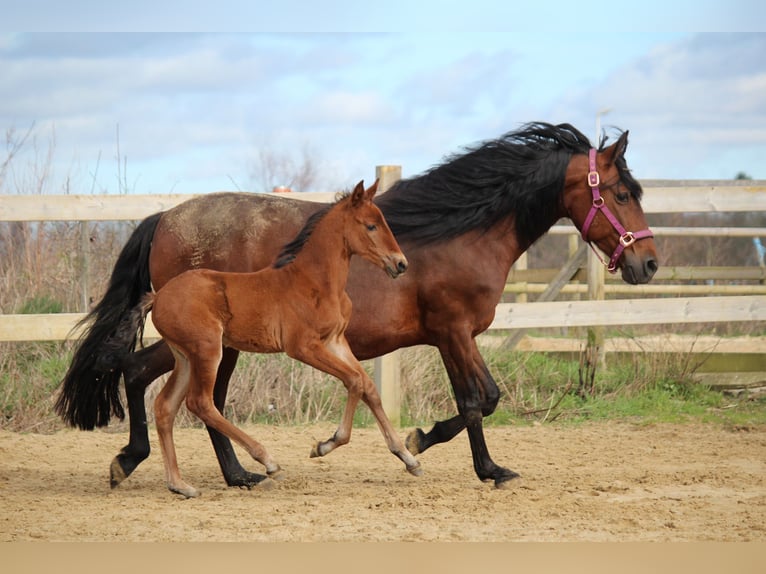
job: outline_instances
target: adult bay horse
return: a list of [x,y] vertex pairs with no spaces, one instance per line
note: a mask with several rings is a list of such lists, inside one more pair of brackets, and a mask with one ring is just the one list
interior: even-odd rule
[[408,471],[418,476],[421,472],[420,464],[404,446],[386,415],[374,383],[352,353],[344,334],[351,315],[352,303],[345,289],[352,255],[359,255],[395,278],[407,270],[407,262],[380,211],[372,202],[378,181],[368,189],[360,182],[352,193],[312,215],[293,241],[286,245],[270,267],[247,273],[194,269],[173,277],[157,293],[148,293],[133,316],[132,327],[141,332],[147,312],[151,309],[153,323],[175,357],[174,369],[155,402],[155,415],[169,490],[189,497],[198,496],[199,492],[183,480],[179,471],[173,439],[173,422],[182,401],[209,427],[238,442],[256,460],[264,465],[269,476],[274,476],[282,470],[261,444],[227,420],[215,407],[213,397],[214,385],[224,346],[241,351],[264,353],[284,352],[294,358],[341,379],[348,391],[348,400],[338,429],[331,438],[315,445],[311,456],[323,456],[350,440],[354,414],[360,398],[370,407],[391,451],[404,462]]
[[[410,263],[409,273],[396,282],[380,281],[374,267],[360,259],[352,261],[347,289],[354,305],[346,335],[354,355],[362,361],[403,347],[422,344],[438,347],[454,391],[458,415],[435,424],[428,433],[416,428],[406,443],[415,454],[451,439],[467,428],[476,475],[500,486],[519,475],[493,462],[484,437],[482,419],[493,412],[500,398],[498,388],[476,346],[475,337],[491,325],[511,264],[561,218],[570,218],[586,240],[611,256],[608,266],[630,284],[648,283],[658,268],[657,252],[640,205],[642,188],[629,171],[625,157],[629,132],[623,132],[612,146],[602,140],[597,151],[580,131],[568,124],[533,123],[455,155],[420,176],[403,180],[375,199]],[[66,376],[55,408],[69,424],[86,430],[108,424],[111,415],[125,416],[118,394],[120,375],[124,375],[130,420],[130,440],[111,463],[111,485],[118,485],[150,454],[143,392],[152,380],[173,369],[173,357],[163,341],[126,356],[115,365],[103,359],[103,345],[151,284],[158,290],[175,275],[195,267],[248,272],[268,266],[283,245],[322,204],[260,194],[226,193],[201,196],[143,220],[119,255],[105,295],[86,318],[87,326]],[[262,479],[241,467],[227,438],[208,429],[227,484],[248,486]],[[221,411],[238,352],[227,347],[219,369],[213,400]]]

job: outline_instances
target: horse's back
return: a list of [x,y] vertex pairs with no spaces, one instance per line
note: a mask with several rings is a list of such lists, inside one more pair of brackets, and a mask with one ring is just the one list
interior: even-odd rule
[[309,216],[324,204],[280,197],[266,194],[221,192],[203,195],[182,203],[164,213],[155,231],[149,263],[152,282],[155,289],[159,289],[171,278],[189,269],[204,268],[223,271],[244,272],[256,271],[270,265],[283,245],[293,238]]

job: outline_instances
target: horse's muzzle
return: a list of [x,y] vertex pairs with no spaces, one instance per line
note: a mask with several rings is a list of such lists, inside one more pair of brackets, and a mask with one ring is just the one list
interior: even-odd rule
[[658,263],[655,257],[651,255],[640,257],[630,254],[626,252],[624,258],[621,270],[622,279],[627,283],[634,285],[649,283],[658,269]]

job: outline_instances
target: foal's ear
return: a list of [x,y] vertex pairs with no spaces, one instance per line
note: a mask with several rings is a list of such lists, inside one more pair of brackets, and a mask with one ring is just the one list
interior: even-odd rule
[[628,141],[628,136],[629,132],[627,130],[621,134],[616,143],[611,146],[611,154],[609,158],[609,163],[614,163],[618,159],[624,156],[627,147]]
[[366,190],[365,194],[365,198],[369,201],[371,201],[375,195],[377,191],[380,179],[378,177],[373,184]]
[[354,186],[354,191],[351,192],[351,207],[358,207],[367,197],[367,196],[364,190],[364,180],[362,180]]

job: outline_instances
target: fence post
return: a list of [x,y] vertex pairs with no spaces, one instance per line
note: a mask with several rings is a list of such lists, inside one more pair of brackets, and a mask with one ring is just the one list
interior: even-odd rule
[[[605,296],[605,267],[593,249],[588,250],[587,270],[588,292],[588,299],[592,301],[597,301],[604,300]],[[595,365],[603,367],[605,362],[604,335],[604,328],[601,326],[590,326],[587,331],[587,340],[586,357]]]
[[[401,382],[400,349],[374,359],[374,381],[382,400],[383,408],[393,425],[397,427],[401,427]],[[384,193],[397,181],[401,178],[401,166],[386,166],[376,166],[376,177],[380,180],[378,186],[378,194]]]
[[86,313],[90,312],[90,254],[89,225],[88,221],[79,221],[80,240],[81,274],[81,312]]
[[[528,252],[525,252],[521,254],[512,267],[517,270],[528,270]],[[526,291],[528,286],[528,282],[520,282],[520,286],[524,291],[517,294],[514,302],[521,303],[528,303],[528,295]]]

